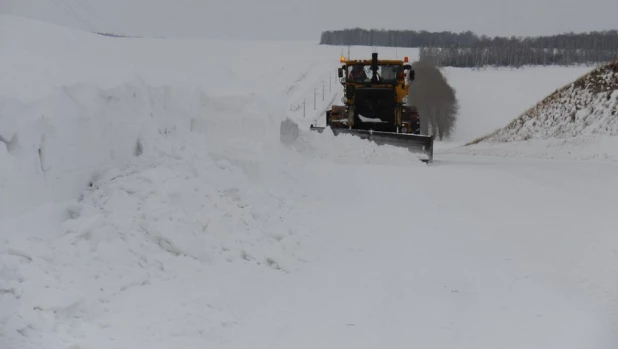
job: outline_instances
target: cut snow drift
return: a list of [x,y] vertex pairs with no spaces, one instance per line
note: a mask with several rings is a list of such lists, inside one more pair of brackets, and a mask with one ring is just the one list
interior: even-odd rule
[[447,149],[444,153],[509,156],[518,155],[552,158],[587,160],[591,159],[618,160],[618,60],[595,69],[572,83],[556,91],[504,127],[468,143],[467,147]]
[[574,66],[570,67],[554,66],[526,66],[518,69],[508,68],[492,68],[474,69],[450,67],[445,67],[441,69],[449,84],[455,89],[460,108],[452,139],[459,144],[463,144],[501,128],[513,120],[515,116],[535,105],[550,93],[563,86],[590,72],[591,68],[586,66]]
[[505,127],[479,140],[479,142],[505,142],[535,139],[569,139],[583,137],[606,136],[618,136],[618,60],[596,69],[574,82],[552,94]]
[[216,156],[236,160],[259,161],[264,159],[266,148],[278,144],[278,136],[273,130],[281,119],[274,112],[265,118],[263,112],[270,109],[264,103],[245,97],[223,116],[210,117],[221,113],[221,108],[227,104],[220,98],[210,98],[199,90],[165,87],[153,88],[138,81],[107,90],[86,84],[62,88],[42,101],[25,104],[9,99],[0,100],[0,132],[6,140],[12,135],[11,140],[0,145],[0,187],[10,200],[1,200],[0,215],[13,214],[41,202],[76,198],[98,174],[111,168],[125,165],[138,156],[150,154],[155,143],[175,132],[197,131],[205,135],[209,145],[208,152]]

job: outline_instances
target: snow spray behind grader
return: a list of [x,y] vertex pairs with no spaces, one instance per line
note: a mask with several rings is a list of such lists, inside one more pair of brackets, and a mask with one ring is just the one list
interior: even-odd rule
[[422,152],[428,157],[421,160],[428,163],[433,162],[433,153],[434,135],[420,135],[420,118],[416,107],[408,105],[408,97],[410,85],[415,78],[415,73],[408,61],[407,57],[402,60],[378,60],[378,53],[372,53],[372,60],[347,60],[341,56],[342,67],[337,70],[340,82],[344,87],[343,105],[334,105],[326,113],[326,126],[319,126],[311,125],[309,129],[322,133],[328,126],[336,136],[341,133],[351,134],[374,142],[378,144],[385,144],[408,148],[411,152]]

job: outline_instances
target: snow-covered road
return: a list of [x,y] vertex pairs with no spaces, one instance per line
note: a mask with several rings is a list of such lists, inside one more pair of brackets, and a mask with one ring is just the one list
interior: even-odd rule
[[[427,168],[412,166],[365,166],[341,165],[313,168],[306,178],[313,201],[327,203],[305,208],[322,227],[320,232],[323,243],[320,260],[298,274],[288,276],[254,312],[256,320],[239,329],[238,340],[225,348],[311,348],[315,347],[394,348],[418,347],[453,348],[609,348],[616,344],[616,299],[617,223],[607,223],[616,208],[614,202],[618,189],[609,185],[618,168],[617,164],[555,163],[542,161],[481,159],[474,157],[441,158],[435,166]],[[594,176],[595,184],[580,186],[581,179]],[[331,180],[348,177],[348,182]]]

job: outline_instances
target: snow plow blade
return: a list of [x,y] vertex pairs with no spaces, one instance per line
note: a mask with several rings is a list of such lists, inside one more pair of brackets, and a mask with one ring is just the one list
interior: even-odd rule
[[[384,132],[368,130],[363,130],[339,128],[332,128],[333,133],[337,135],[341,133],[350,134],[369,140],[381,145],[389,145],[406,148],[412,152],[419,153],[423,153],[427,155],[427,159],[422,159],[423,162],[428,163],[433,163],[433,154],[434,136],[400,133]],[[319,127],[311,125],[311,130],[321,133],[324,131],[325,127]]]

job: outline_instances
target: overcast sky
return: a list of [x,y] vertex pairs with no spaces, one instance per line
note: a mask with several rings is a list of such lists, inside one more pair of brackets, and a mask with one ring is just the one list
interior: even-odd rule
[[0,11],[13,13],[90,30],[114,32],[145,36],[230,38],[239,39],[285,39],[318,40],[322,31],[355,27],[383,29],[403,29],[437,31],[461,31],[470,30],[478,34],[497,35],[538,35],[610,29],[618,29],[618,0],[407,0],[352,1],[324,0],[0,0]]

